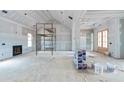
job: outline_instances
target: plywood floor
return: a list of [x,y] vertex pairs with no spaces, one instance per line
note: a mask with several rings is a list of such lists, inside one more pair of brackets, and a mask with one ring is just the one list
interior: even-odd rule
[[[22,82],[42,82],[40,81],[47,82],[89,82],[97,82],[120,81],[124,81],[124,72],[118,70],[113,73],[109,73],[105,72],[103,74],[97,75],[93,73],[95,72],[91,69],[88,69],[84,71],[80,70],[81,71],[76,70],[73,64],[73,59],[72,53],[63,53],[60,55],[57,54],[53,56],[48,55],[44,53],[39,53],[36,57],[34,52],[31,53],[27,54],[13,58],[8,60],[2,61],[0,63],[0,81],[12,81],[17,82],[15,81]],[[90,57],[87,57],[87,62],[90,61],[100,62],[100,63],[104,65],[108,62],[118,65],[124,65],[124,60],[119,60],[100,55],[96,53],[92,53],[95,55],[94,58]]]

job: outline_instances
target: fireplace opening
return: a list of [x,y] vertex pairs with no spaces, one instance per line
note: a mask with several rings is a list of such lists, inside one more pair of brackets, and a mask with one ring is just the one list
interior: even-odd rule
[[13,56],[15,56],[21,54],[22,54],[22,45],[15,45],[17,46],[13,46]]

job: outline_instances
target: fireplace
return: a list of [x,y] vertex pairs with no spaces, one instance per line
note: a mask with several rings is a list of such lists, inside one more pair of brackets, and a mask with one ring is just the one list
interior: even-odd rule
[[13,47],[13,56],[15,56],[21,54],[22,54],[22,45],[16,45],[14,46]]

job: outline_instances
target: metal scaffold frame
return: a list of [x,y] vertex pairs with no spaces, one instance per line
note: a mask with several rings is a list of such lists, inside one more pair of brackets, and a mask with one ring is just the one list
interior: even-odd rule
[[[48,49],[50,50],[52,55],[53,55],[53,51],[56,51],[56,28],[53,27],[53,23],[36,23],[36,55],[37,55],[39,50],[38,49],[38,36],[43,37],[44,41],[43,39],[44,45],[44,51],[48,51],[46,47],[46,42],[49,40],[47,39],[46,41],[46,37],[50,37],[51,39],[48,41],[51,42],[51,47]],[[43,33],[42,34],[40,33],[39,35],[38,30],[39,30],[38,26],[41,25],[42,30],[43,28]],[[41,51],[43,51],[42,49]],[[48,26],[50,27],[47,27]],[[47,33],[46,34],[46,32],[47,32]]]

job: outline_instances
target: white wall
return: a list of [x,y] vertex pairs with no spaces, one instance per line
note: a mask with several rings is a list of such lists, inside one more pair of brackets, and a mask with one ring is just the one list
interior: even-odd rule
[[56,32],[56,51],[71,51],[72,49],[72,43],[71,34],[71,30],[67,28],[60,24],[55,24]]
[[124,58],[124,18],[120,18],[119,22],[120,20],[119,32],[120,30],[120,58]]
[[80,32],[80,49],[84,49],[88,51],[93,51],[92,46],[93,48],[92,43],[93,45],[91,34],[93,34],[93,30],[91,29],[81,29]]
[[[71,29],[68,28],[59,23],[55,23],[57,24],[53,24],[54,28],[56,28],[56,41],[55,39],[56,43],[57,44],[54,44],[56,49],[54,50],[59,51],[71,51],[72,49],[72,45],[71,47],[72,43],[71,34]],[[43,41],[44,39],[45,38],[41,39],[41,35],[38,39],[37,37],[38,42],[37,43],[37,47],[39,51],[44,51],[44,43],[43,45],[44,41],[42,43],[42,39]],[[41,28],[40,29],[38,32],[38,34],[43,34],[44,30],[45,29]],[[46,46],[47,45],[50,45],[52,43],[48,41],[49,42],[45,41]],[[40,24],[39,28],[41,26]],[[44,32],[47,33],[47,32],[48,31]]]
[[78,10],[74,10],[73,16],[72,27],[72,51],[76,51],[80,49],[80,31],[81,27],[80,26],[80,22],[79,20],[81,16],[82,15],[86,13],[85,9],[84,11],[80,10],[76,11]]
[[72,31],[72,50],[75,51],[80,49],[80,26],[79,22],[73,22]]
[[[12,47],[15,45],[22,45],[22,52],[23,54],[31,51],[35,49],[35,34],[33,30],[28,28],[29,27],[25,27],[17,23],[13,22],[9,20],[3,19],[5,18],[0,18],[0,60],[11,57],[13,57],[13,52]],[[29,48],[28,49],[27,42],[27,33],[31,33],[33,36],[33,47]],[[2,43],[5,43],[5,45],[2,45]]]
[[[109,47],[108,45],[108,51],[112,53],[112,56],[116,58],[120,58],[120,40],[119,25],[119,18],[115,17],[117,18],[113,18],[107,21],[106,21],[99,26],[94,29],[94,51],[97,51],[98,46],[97,45],[97,32],[105,29],[108,29],[109,33],[108,34],[108,43]],[[112,45],[110,46],[109,42],[110,43],[111,41]]]

